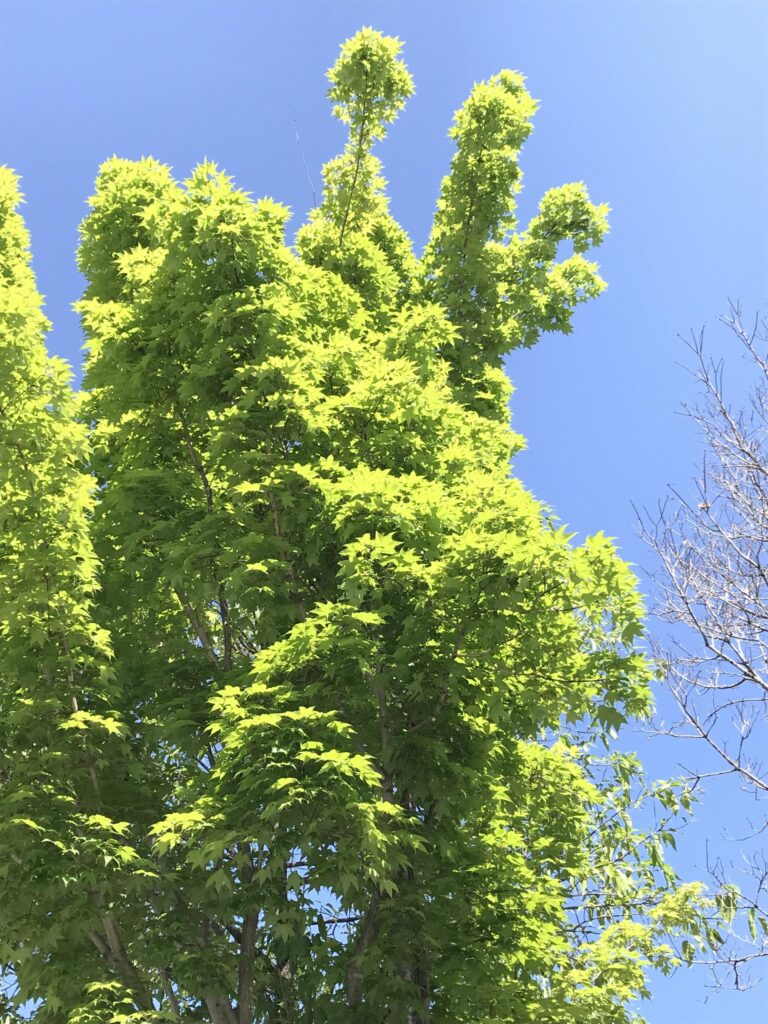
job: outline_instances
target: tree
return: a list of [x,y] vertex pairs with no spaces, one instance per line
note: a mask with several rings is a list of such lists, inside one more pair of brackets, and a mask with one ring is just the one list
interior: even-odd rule
[[[289,1022],[626,1022],[650,964],[669,971],[699,942],[715,942],[713,907],[696,885],[681,885],[662,857],[690,797],[685,785],[646,783],[636,757],[606,749],[625,718],[648,711],[650,667],[639,649],[641,605],[633,575],[602,535],[578,547],[508,471],[522,440],[509,428],[502,354],[550,331],[568,332],[573,308],[604,287],[586,253],[604,234],[606,213],[577,183],[547,193],[527,230],[514,227],[519,156],[535,107],[519,75],[506,71],[475,87],[451,129],[457,147],[423,259],[389,213],[374,149],[412,90],[398,42],[366,28],[346,44],[329,75],[335,114],[350,130],[345,152],[324,168],[324,199],[289,247],[284,236],[288,210],[269,199],[254,202],[209,162],[180,185],[158,162],[111,159],[101,169],[78,256],[89,285],[79,307],[89,348],[83,395],[71,392],[67,368],[44,354],[45,324],[32,280],[13,176],[2,176],[0,652],[0,959],[39,1024],[184,1021],[238,1024]],[[644,828],[631,815],[649,801],[662,812]]]
[[[674,735],[699,740],[715,758],[691,771],[696,779],[730,776],[758,800],[744,831],[757,837],[765,831],[766,819],[758,804],[768,791],[766,704],[768,697],[768,410],[768,326],[758,318],[752,326],[745,324],[736,305],[724,321],[740,344],[753,375],[748,400],[738,407],[729,399],[724,384],[724,362],[708,357],[702,332],[687,343],[694,358],[694,376],[701,390],[700,402],[684,410],[697,429],[705,451],[692,495],[673,489],[654,515],[645,514],[640,519],[642,534],[658,558],[657,587],[659,616],[673,627],[668,637],[656,640],[655,651],[680,712],[680,720],[664,730]],[[768,873],[765,854],[742,850],[742,882],[749,880],[737,902],[744,915],[746,946],[739,941],[722,960],[732,968],[738,985],[745,979],[744,969],[751,961],[768,955]],[[724,866],[719,861],[711,866],[720,883],[727,881]]]

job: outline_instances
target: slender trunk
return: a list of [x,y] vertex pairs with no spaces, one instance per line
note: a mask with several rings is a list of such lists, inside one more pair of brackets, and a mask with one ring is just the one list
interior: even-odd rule
[[238,977],[238,1019],[237,1024],[251,1024],[253,1012],[253,999],[255,948],[255,943],[258,921],[258,914],[252,911],[245,915],[241,936],[241,946]]
[[228,998],[219,993],[205,995],[204,1001],[209,1013],[212,1024],[238,1024]]
[[364,977],[360,962],[360,957],[376,938],[378,934],[380,921],[379,916],[379,911],[381,900],[381,895],[378,891],[372,899],[360,925],[357,939],[355,943],[353,956],[347,968],[346,977],[346,991],[347,1005],[351,1008],[357,1007],[362,1003],[364,992]]
[[101,918],[105,936],[92,929],[88,934],[92,942],[103,958],[129,990],[138,1009],[152,1011],[154,1004],[151,993],[144,984],[137,969],[125,952],[114,920],[110,914],[106,914]]
[[181,1018],[181,1012],[179,1003],[171,981],[169,970],[165,968],[159,971],[163,987],[171,1014],[178,1018]]
[[201,618],[189,601],[183,591],[178,588],[174,588],[174,592],[182,607],[208,659],[213,665],[218,667],[219,662],[209,635]]
[[[288,556],[284,551],[280,551],[279,556],[286,566],[286,575],[294,590],[291,596],[300,622],[306,621],[307,615],[306,606],[300,592],[297,579],[292,565]],[[274,495],[268,492],[270,507],[272,512],[275,535],[280,540],[284,540],[284,534],[280,522],[278,505]]]
[[[199,453],[193,445],[188,423],[183,411],[179,407],[179,412],[185,443],[191,464],[197,474],[204,492],[207,512],[212,515],[214,508],[214,499],[213,490],[203,461]],[[232,667],[233,646],[229,604],[224,584],[220,579],[218,585],[218,595],[219,613],[222,631],[223,655],[223,667],[225,671],[230,671]],[[211,562],[215,572],[217,568],[215,557]],[[210,646],[204,643],[207,653]]]
[[[365,105],[358,137],[355,165],[352,181],[340,231],[339,244],[340,249],[343,245],[349,216],[359,175],[361,164],[367,141],[367,129],[368,111]],[[365,74],[365,89],[367,92],[367,74]]]
[[419,989],[421,1006],[410,1011],[408,1024],[430,1024],[432,1019],[430,1009],[431,998],[430,991],[430,978],[428,968],[423,962],[421,956],[417,954],[415,967],[412,972],[412,979]]

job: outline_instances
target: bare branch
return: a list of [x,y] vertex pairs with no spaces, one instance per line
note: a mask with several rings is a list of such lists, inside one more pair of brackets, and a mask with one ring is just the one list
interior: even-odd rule
[[[725,389],[725,360],[713,360],[705,349],[703,331],[683,340],[694,359],[691,372],[701,391],[697,404],[684,406],[683,412],[697,428],[704,450],[698,474],[688,491],[673,487],[654,512],[636,510],[640,533],[657,557],[655,614],[669,626],[666,638],[653,643],[653,652],[680,711],[679,721],[656,729],[665,735],[702,741],[716,757],[721,767],[688,770],[695,781],[730,776],[756,796],[768,793],[768,326],[759,317],[747,328],[737,305],[731,305],[730,314],[722,319],[733,334],[752,373],[751,388],[733,405]],[[751,881],[751,896],[740,894],[738,921],[748,922],[750,935],[733,934],[732,941],[719,951],[712,964],[726,968],[739,988],[746,984],[745,966],[768,955],[768,937],[758,934],[751,913],[765,918],[768,907],[768,869],[759,858],[747,863],[745,854],[736,870]],[[707,866],[718,884],[728,884],[727,872],[719,862]],[[768,815],[750,825],[751,839],[768,830]]]

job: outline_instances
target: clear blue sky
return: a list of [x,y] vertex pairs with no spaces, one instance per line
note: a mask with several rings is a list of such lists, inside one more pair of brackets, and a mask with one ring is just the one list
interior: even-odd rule
[[[513,354],[506,365],[518,390],[512,406],[515,425],[530,441],[516,468],[528,486],[580,534],[602,529],[618,539],[626,557],[641,564],[649,560],[636,539],[630,501],[651,505],[671,481],[686,484],[698,455],[695,438],[675,411],[683,398],[692,398],[691,382],[677,364],[685,356],[676,335],[706,325],[715,350],[728,339],[715,320],[732,296],[749,312],[766,309],[768,273],[768,3],[733,0],[328,0],[69,0],[0,0],[0,159],[22,174],[38,278],[53,322],[52,349],[79,364],[80,332],[70,305],[82,289],[73,261],[77,227],[99,163],[113,153],[132,158],[150,154],[170,164],[182,178],[203,157],[214,159],[255,195],[270,194],[293,207],[296,228],[312,202],[296,134],[317,189],[320,165],[342,145],[342,133],[329,116],[323,72],[335,59],[338,44],[365,23],[402,38],[418,91],[380,152],[387,166],[395,212],[420,245],[426,238],[440,178],[452,153],[446,134],[452,114],[473,83],[506,66],[522,70],[541,107],[525,156],[524,219],[547,187],[585,179],[594,198],[612,205],[612,231],[599,256],[610,288],[598,302],[580,312],[571,338],[549,337],[533,352]],[[768,983],[749,994],[708,996],[706,976],[690,972],[658,982],[646,1012],[652,1024],[670,1024],[695,1017],[698,1024],[765,1020]],[[718,835],[729,818],[735,829],[733,793],[712,789],[677,863],[689,874],[704,861],[703,837]],[[655,772],[672,772],[683,751],[638,737],[645,760]],[[730,376],[739,386],[739,367],[734,359]]]

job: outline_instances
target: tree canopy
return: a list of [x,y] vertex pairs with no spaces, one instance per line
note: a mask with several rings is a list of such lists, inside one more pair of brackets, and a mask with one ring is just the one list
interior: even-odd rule
[[[648,709],[651,668],[639,648],[642,608],[632,573],[601,534],[579,546],[509,471],[523,440],[510,429],[503,355],[550,332],[568,333],[574,308],[604,288],[588,252],[604,236],[607,215],[579,182],[546,192],[531,223],[519,230],[514,215],[519,153],[536,107],[520,75],[506,70],[474,88],[450,129],[456,148],[423,257],[389,212],[380,162],[373,151],[413,90],[397,41],[366,28],[346,43],[329,75],[334,113],[350,130],[344,153],[325,166],[323,199],[288,245],[288,209],[269,198],[254,201],[213,164],[203,163],[181,184],[157,161],[109,159],[100,170],[77,257],[88,286],[78,306],[88,347],[83,391],[74,393],[66,365],[47,355],[15,177],[4,169],[0,182],[0,952],[16,999],[39,1024],[206,1021],[216,1024],[470,1024],[619,1024],[630,1019],[650,964],[669,970],[715,935],[700,887],[681,885],[662,857],[690,796],[684,785],[646,783],[636,757],[608,748],[619,726]],[[638,809],[650,799],[660,811],[655,818]]]

